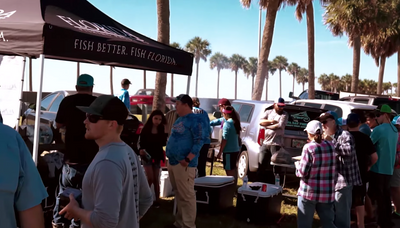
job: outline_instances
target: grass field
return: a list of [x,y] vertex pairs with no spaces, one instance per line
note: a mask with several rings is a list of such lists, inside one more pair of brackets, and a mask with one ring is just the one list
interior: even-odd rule
[[[196,224],[198,228],[262,228],[271,228],[275,227],[288,228],[293,228],[297,227],[296,219],[297,209],[297,200],[295,199],[285,197],[283,201],[281,210],[282,216],[278,226],[274,225],[269,226],[263,225],[256,225],[235,219],[236,198],[233,199],[233,203],[234,207],[229,209],[225,213],[217,214],[204,213],[198,212],[197,217]],[[173,197],[169,198],[163,198],[161,204],[160,208],[151,208],[141,221],[140,223],[141,227],[152,228],[161,228],[174,222],[173,211]],[[225,171],[223,169],[221,163],[214,163],[213,175],[225,175]],[[297,190],[296,188],[285,188],[283,193],[295,195]],[[314,226],[312,227],[318,227],[319,225],[318,217],[315,217]],[[238,187],[242,186],[242,181],[238,180]],[[210,172],[210,168],[208,165],[207,170],[208,175]]]

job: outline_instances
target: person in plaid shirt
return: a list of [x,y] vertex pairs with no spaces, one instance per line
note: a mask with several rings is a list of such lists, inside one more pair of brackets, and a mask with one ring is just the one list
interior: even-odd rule
[[342,228],[350,228],[351,219],[352,193],[353,186],[358,186],[362,185],[362,181],[359,169],[355,148],[354,140],[352,136],[349,132],[344,130],[339,127],[337,112],[329,111],[320,115],[319,119],[322,124],[324,131],[324,139],[331,140],[334,145],[336,156],[336,161],[337,181],[335,187],[335,201],[334,205],[335,215],[335,226]]
[[296,176],[301,178],[298,193],[298,227],[305,228],[312,227],[314,213],[316,210],[320,218],[322,227],[327,228],[335,228],[334,221],[334,216],[333,203],[335,199],[336,159],[334,145],[330,142],[322,139],[322,126],[320,122],[316,120],[308,122],[306,129],[310,142],[304,145],[301,157],[301,160],[296,162]]

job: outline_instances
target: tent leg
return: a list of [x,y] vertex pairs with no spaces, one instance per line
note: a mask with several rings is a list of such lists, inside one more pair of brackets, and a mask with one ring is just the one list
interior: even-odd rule
[[36,167],[37,165],[39,154],[39,141],[40,137],[41,111],[42,90],[43,84],[44,63],[45,56],[44,55],[40,55],[40,60],[41,64],[40,71],[40,75],[39,88],[37,92],[36,110],[35,118],[35,122],[33,150],[33,160],[34,160]]
[[189,95],[190,85],[191,76],[188,76],[187,83],[187,87],[186,94]]
[[19,110],[19,114],[17,122],[16,127],[17,132],[19,132],[19,127],[21,123],[22,125],[21,120],[22,118],[21,117],[23,113],[22,112],[22,106],[23,90],[24,84],[25,72],[26,60],[26,56],[24,59],[23,66],[23,70],[21,82],[21,93],[19,101],[20,103]]

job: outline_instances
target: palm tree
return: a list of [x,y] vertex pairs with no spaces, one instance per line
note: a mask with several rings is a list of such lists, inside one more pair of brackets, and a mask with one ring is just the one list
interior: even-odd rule
[[243,69],[247,61],[246,58],[238,54],[234,54],[229,58],[230,66],[231,70],[235,72],[235,99],[237,99],[237,72],[238,74],[239,69]]
[[219,88],[220,76],[220,72],[222,69],[226,69],[229,68],[229,60],[226,56],[219,52],[216,52],[210,59],[210,68],[212,69],[216,68],[217,70],[218,75],[217,80],[217,98],[219,98]]
[[[259,1],[258,0],[260,8],[267,9],[268,12],[266,16],[266,21],[263,32],[262,41],[262,47],[260,51],[256,78],[255,83],[255,89],[252,96],[252,100],[261,100],[262,93],[263,89],[263,82],[266,77],[268,69],[268,61],[272,42],[275,23],[276,16],[278,10],[286,5],[286,0],[263,0]],[[249,8],[251,4],[252,0],[240,0],[244,7]]]
[[391,83],[389,82],[384,82],[383,85],[383,92],[387,94],[388,94],[391,87]]
[[[169,19],[170,17],[169,0],[157,0],[157,6],[158,28],[158,41],[167,45],[170,43],[170,24]],[[153,101],[153,110],[161,110],[165,111],[165,103],[166,85],[167,73],[156,72],[155,91]]]
[[[174,75],[175,74],[171,73],[171,92],[170,96],[172,97],[175,95],[173,95],[174,79]],[[172,47],[178,49],[182,49],[182,48],[179,43],[175,42],[174,42],[169,45]]]
[[266,86],[266,101],[268,101],[268,89],[269,73],[272,77],[273,76],[277,69],[273,66],[273,62],[272,61],[268,61],[268,70],[265,78]]
[[258,61],[259,60],[255,57],[249,57],[249,59],[245,66],[243,70],[247,77],[247,79],[250,75],[252,78],[252,95],[254,91],[254,79],[257,73]]
[[207,57],[211,54],[210,45],[208,41],[196,36],[187,43],[185,49],[189,52],[193,53],[196,65],[196,78],[195,91],[195,95],[197,98],[198,90],[198,76],[200,59],[204,60],[205,62],[207,61]]
[[324,90],[331,90],[330,79],[328,75],[324,73],[323,75],[322,73],[318,79],[318,83],[321,85],[321,89]]
[[302,89],[303,91],[305,90],[304,86],[305,88],[305,83],[308,83],[309,76],[308,74],[308,70],[305,68],[301,68],[298,73],[297,78],[296,76],[296,80],[298,84],[302,84]]
[[341,81],[343,81],[343,82],[345,86],[344,86],[346,91],[349,91],[349,89],[352,84],[352,75],[348,74],[345,75],[341,77]]
[[282,93],[281,78],[281,71],[284,70],[286,71],[288,66],[288,59],[283,56],[276,56],[274,60],[273,61],[273,66],[278,70],[279,74],[279,85],[280,97],[282,97]]
[[293,76],[293,80],[292,91],[294,95],[294,92],[295,80],[299,70],[300,70],[300,66],[296,63],[292,63],[288,66],[287,70],[288,74]]
[[337,86],[340,79],[339,76],[338,76],[333,73],[332,72],[329,76],[328,74],[328,77],[330,81],[331,92],[337,92]]

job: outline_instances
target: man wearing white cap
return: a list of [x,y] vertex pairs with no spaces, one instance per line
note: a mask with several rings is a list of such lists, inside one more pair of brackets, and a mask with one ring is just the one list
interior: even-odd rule
[[260,149],[259,158],[259,165],[257,173],[258,181],[269,183],[274,183],[274,176],[272,171],[272,167],[270,164],[271,156],[278,151],[283,146],[283,142],[284,130],[288,120],[288,114],[285,110],[284,112],[285,102],[283,98],[279,98],[275,101],[273,109],[266,110],[263,116],[260,121],[260,125],[266,129],[265,134],[265,138],[263,144]]

